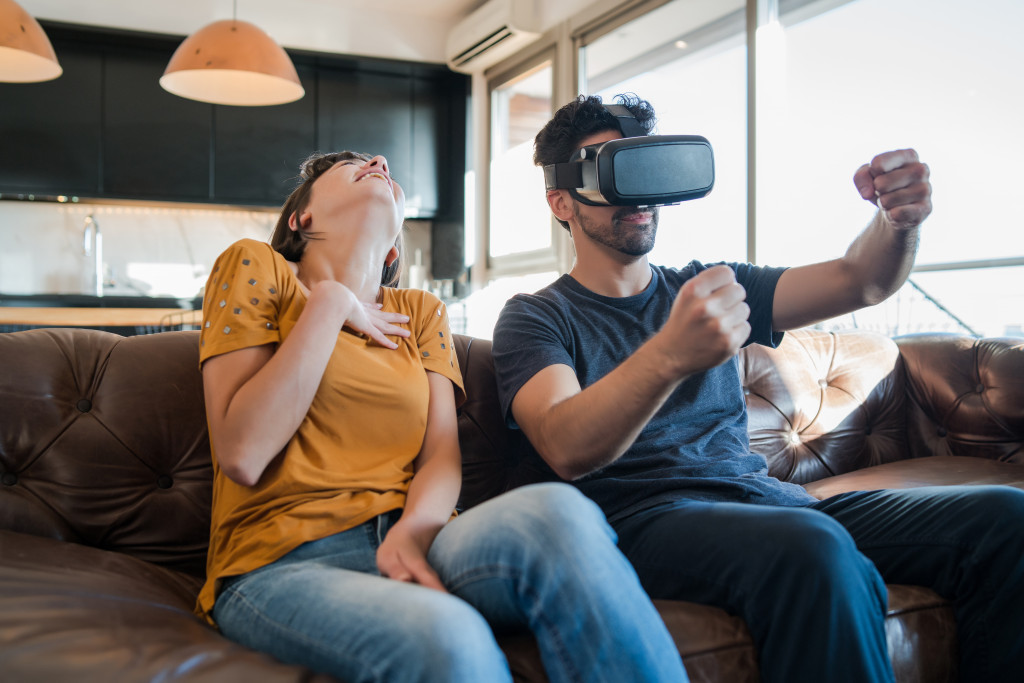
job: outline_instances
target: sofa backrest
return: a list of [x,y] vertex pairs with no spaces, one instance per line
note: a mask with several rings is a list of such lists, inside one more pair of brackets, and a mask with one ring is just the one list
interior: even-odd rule
[[[877,333],[854,331],[837,334],[812,330],[799,330],[788,333],[777,350],[754,345],[740,351],[738,367],[748,406],[751,448],[767,458],[770,473],[784,480],[802,483],[906,457],[904,376],[898,348],[892,340]],[[515,486],[556,478],[552,470],[540,459],[520,431],[506,428],[494,391],[494,376],[490,340],[472,339],[465,360],[458,346],[469,397],[460,415],[460,441],[464,452],[462,506],[469,507]]]
[[[208,540],[212,472],[198,360],[198,332],[169,332],[132,338],[86,329],[44,329],[0,334],[0,528],[55,538],[122,552],[202,577]],[[778,350],[752,346],[740,352],[738,367],[748,403],[751,447],[766,457],[771,474],[798,484],[899,459],[932,455],[973,455],[1024,463],[1024,343],[1012,340],[979,340],[952,335],[902,338],[897,342],[876,333],[800,330],[788,333]],[[460,507],[470,507],[513,487],[556,478],[519,431],[507,428],[497,402],[490,341],[454,335],[468,396],[458,414],[464,478]]]
[[892,339],[873,332],[854,330],[835,333],[804,329],[787,332],[778,349],[750,345],[740,353],[740,372],[748,409],[751,448],[766,458],[771,476],[800,484],[907,457],[905,373],[899,349]]
[[198,332],[174,332],[132,337],[85,329],[39,329],[0,334],[0,528],[59,539],[121,552],[196,575],[204,575],[209,532],[212,477],[198,357]]
[[1024,464],[1024,338],[976,338],[959,335],[929,333],[900,337],[896,339],[906,368],[907,384],[907,431],[911,457],[942,456],[967,456]]

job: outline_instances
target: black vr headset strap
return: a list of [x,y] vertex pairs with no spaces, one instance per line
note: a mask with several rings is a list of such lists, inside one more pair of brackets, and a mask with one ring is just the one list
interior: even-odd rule
[[604,105],[606,110],[617,118],[620,131],[625,138],[646,136],[647,132],[628,108],[622,105],[611,104],[609,105]]
[[546,189],[578,188],[583,186],[582,173],[582,166],[578,163],[560,163],[549,165],[543,167]]
[[[558,163],[544,166],[545,185],[548,190],[555,189],[571,189],[583,187],[582,172],[582,165],[577,162]],[[627,138],[647,136],[647,132],[628,108],[622,105],[611,104],[603,106],[609,113],[616,117],[619,129],[623,136]]]

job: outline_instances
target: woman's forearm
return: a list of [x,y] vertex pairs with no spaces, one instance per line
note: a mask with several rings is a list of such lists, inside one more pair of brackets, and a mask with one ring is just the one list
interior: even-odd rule
[[276,350],[267,347],[260,353],[241,354],[237,352],[208,360],[204,366],[204,382],[208,398],[211,440],[219,463],[229,477],[245,485],[254,485],[266,467],[294,435],[309,409],[336,343],[337,336],[348,315],[342,293],[329,286],[315,287],[294,329]]

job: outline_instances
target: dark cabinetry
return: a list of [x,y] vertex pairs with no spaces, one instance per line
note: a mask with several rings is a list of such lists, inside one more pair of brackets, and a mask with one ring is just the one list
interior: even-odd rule
[[214,138],[212,156],[214,163],[214,194],[225,201],[246,204],[280,205],[296,185],[299,162],[317,149],[316,127],[317,72],[311,65],[295,64],[307,95],[299,100],[288,104],[266,107],[236,107],[214,106]]
[[467,78],[436,65],[310,53],[291,54],[307,94],[297,102],[271,107],[231,107],[205,104],[180,98],[163,91],[157,82],[181,38],[45,23],[65,73],[58,80],[37,84],[0,84],[0,194],[73,195],[104,198],[279,206],[297,182],[298,164],[312,152],[347,149],[384,154],[407,194],[410,214],[426,218],[460,216],[463,204],[462,183],[465,167]]
[[102,131],[102,193],[107,196],[172,200],[203,201],[211,196],[210,175],[211,105],[188,100],[168,94],[157,84],[167,62],[159,51],[121,48],[105,50]]
[[103,57],[87,44],[69,41],[61,46],[60,60],[64,71],[61,77],[53,81],[31,84],[0,84],[0,192],[98,195],[101,187],[101,145]]
[[389,162],[391,172],[406,192],[408,206],[416,208],[411,172],[412,154],[411,134],[412,124],[412,75],[404,74],[363,72],[349,68],[321,68],[319,84],[318,118],[321,147],[326,150],[349,150],[384,155]]

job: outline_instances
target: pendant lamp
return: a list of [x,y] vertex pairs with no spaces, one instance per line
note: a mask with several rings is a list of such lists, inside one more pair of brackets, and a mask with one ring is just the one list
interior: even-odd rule
[[232,19],[216,21],[202,28],[184,40],[172,56],[159,83],[167,91],[182,97],[209,103],[244,106],[258,106],[282,104],[300,99],[305,94],[293,64],[283,49],[253,23]]
[[53,80],[63,73],[51,44],[39,23],[13,0],[0,0],[0,82],[26,83]]

